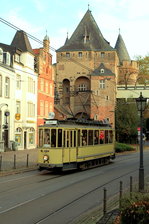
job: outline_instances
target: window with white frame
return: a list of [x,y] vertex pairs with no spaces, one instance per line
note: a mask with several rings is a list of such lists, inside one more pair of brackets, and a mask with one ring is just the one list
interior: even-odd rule
[[28,102],[28,117],[35,117],[35,104],[31,103],[33,102]]
[[10,53],[8,52],[3,52],[3,62],[8,65],[10,65]]
[[20,113],[19,114],[21,113],[21,102],[20,101],[16,101],[16,113]]
[[105,87],[105,80],[100,80],[99,84],[99,88],[102,89],[106,88]]
[[105,52],[101,52],[101,58],[104,58],[105,56]]
[[10,80],[7,76],[5,79],[5,97],[9,97],[10,95]]
[[16,85],[17,89],[21,89],[21,75],[17,75],[16,80]]
[[0,47],[0,63],[4,62],[3,61],[3,51]]
[[29,77],[28,78],[28,92],[33,93],[35,93],[35,82],[33,78]]
[[20,55],[16,54],[15,55],[15,60],[16,62],[20,62]]
[[83,84],[79,84],[78,89],[78,91],[83,91],[87,90],[87,89],[86,85],[82,83]]
[[2,75],[0,75],[0,98],[2,95]]

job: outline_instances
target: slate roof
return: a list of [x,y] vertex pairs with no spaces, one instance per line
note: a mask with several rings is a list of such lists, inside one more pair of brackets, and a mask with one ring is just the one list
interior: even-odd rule
[[70,38],[71,39],[67,39],[67,40],[63,46],[57,50],[57,52],[68,51],[88,50],[86,51],[94,50],[99,50],[107,51],[105,50],[111,51],[116,50],[111,47],[109,42],[106,40],[104,38],[97,24],[92,15],[90,10],[87,10],[86,14],[84,16],[80,22],[76,29]]
[[18,30],[15,35],[12,41],[11,46],[13,46],[22,50],[22,52],[29,52],[34,55],[33,51],[28,38],[26,33],[22,30]]
[[[92,76],[114,76],[115,75],[110,69],[106,68],[104,64],[102,62],[97,69],[95,69],[91,75]],[[102,69],[104,69],[104,72],[102,72]]]
[[115,48],[117,52],[120,62],[121,63],[124,61],[130,61],[131,60],[126,47],[122,37],[121,34],[119,34],[116,42]]

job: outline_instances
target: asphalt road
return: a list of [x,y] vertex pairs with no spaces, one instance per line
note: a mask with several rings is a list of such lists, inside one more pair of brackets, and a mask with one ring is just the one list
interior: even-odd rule
[[[107,190],[108,198],[119,191],[119,182],[123,180],[123,188],[128,187],[129,185],[129,179],[131,175],[135,181],[138,177],[139,159],[139,153],[129,153],[131,154],[117,156],[115,161],[108,165],[80,172],[68,172],[62,175],[49,172],[43,172],[33,171],[26,173],[8,176],[0,178],[0,223],[3,224],[38,224],[68,224],[72,223],[83,213],[101,204],[103,200],[103,189],[105,186]],[[144,161],[145,177],[149,172],[149,151],[144,151]]]

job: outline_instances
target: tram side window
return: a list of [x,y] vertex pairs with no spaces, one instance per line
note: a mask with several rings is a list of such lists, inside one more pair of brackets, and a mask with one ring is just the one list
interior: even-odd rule
[[80,146],[80,130],[78,130],[78,146]]
[[56,129],[51,129],[51,145],[52,147],[56,147]]
[[58,129],[58,147],[62,147],[62,129]]
[[89,130],[88,133],[88,145],[93,145],[93,130]]
[[76,147],[76,131],[74,131],[74,147]]
[[49,148],[51,144],[50,143],[50,129],[45,129],[44,132],[44,144],[46,147],[46,144]]
[[73,147],[73,135],[71,130],[70,133],[70,147]]
[[105,144],[108,144],[108,130],[105,130]]
[[104,131],[102,130],[100,130],[100,144],[104,144],[105,138]]
[[68,132],[67,130],[67,136],[66,141],[67,139],[66,143],[66,147],[69,147],[70,139],[69,140],[70,134],[69,130]]
[[94,133],[94,145],[99,144],[99,130],[95,130]]
[[88,145],[87,144],[87,130],[82,130],[82,146]]
[[109,143],[113,143],[113,131],[111,129],[109,132]]
[[39,129],[39,147],[42,147],[43,145],[43,129]]

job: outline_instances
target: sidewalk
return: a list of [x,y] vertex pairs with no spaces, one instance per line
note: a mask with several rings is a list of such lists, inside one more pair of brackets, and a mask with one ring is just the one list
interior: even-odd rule
[[30,150],[12,151],[4,152],[0,152],[0,176],[4,175],[4,174],[8,175],[12,173],[20,172],[24,170],[37,169],[37,154],[38,150],[36,149],[28,149]]

